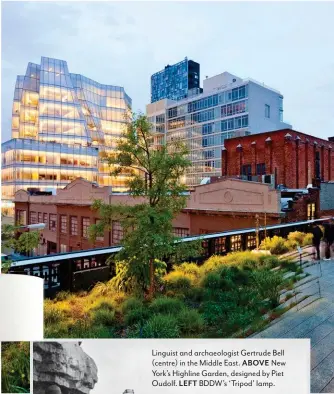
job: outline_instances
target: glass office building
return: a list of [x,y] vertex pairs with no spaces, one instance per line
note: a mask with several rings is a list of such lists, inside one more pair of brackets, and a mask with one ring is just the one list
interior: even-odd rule
[[291,128],[291,126],[283,122],[283,97],[281,93],[256,81],[249,79],[242,79],[227,72],[204,80],[202,93],[182,100],[171,100],[165,99],[147,105],[147,114],[154,127],[156,145],[168,143],[175,141],[182,141],[186,143],[190,151],[189,158],[192,163],[184,180],[187,185],[191,187],[201,184],[206,178],[221,175],[221,154],[225,139],[234,137],[286,128]]
[[125,116],[131,106],[131,100],[122,87],[101,84],[78,74],[69,73],[67,63],[61,60],[42,57],[40,64],[29,63],[25,75],[17,77],[12,113],[12,139],[2,144],[2,200],[11,200],[18,189],[26,189],[46,191],[61,187],[79,177],[104,185],[113,186],[114,191],[124,191],[127,174],[122,174],[115,179],[109,176],[110,168],[99,159],[102,152],[109,153],[115,150],[117,140],[121,135],[126,123]]
[[188,91],[200,90],[200,64],[186,58],[182,61],[173,65],[167,65],[163,70],[156,73],[151,76],[151,103],[167,98],[174,100],[179,100],[188,96]]

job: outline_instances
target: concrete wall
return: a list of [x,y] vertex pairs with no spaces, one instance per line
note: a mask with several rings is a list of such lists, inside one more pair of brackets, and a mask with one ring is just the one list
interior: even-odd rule
[[[252,134],[287,128],[291,128],[291,126],[280,121],[279,100],[280,94],[267,88],[249,81],[248,88],[248,93],[249,97],[248,101],[249,121],[249,129]],[[265,118],[265,106],[266,104],[270,106],[270,118]]]
[[187,204],[187,209],[196,210],[229,211],[227,212],[259,212],[276,213],[280,212],[280,195],[278,191],[273,189],[268,185],[255,182],[251,182],[239,180],[226,179],[209,184],[196,187],[194,192],[192,192]]

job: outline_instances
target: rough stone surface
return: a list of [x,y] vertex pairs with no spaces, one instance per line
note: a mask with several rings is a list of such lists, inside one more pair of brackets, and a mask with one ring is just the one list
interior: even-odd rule
[[94,360],[83,351],[78,342],[35,342],[33,350],[33,368],[34,394],[44,394],[49,387],[56,384],[61,390],[62,394],[89,394],[94,387],[97,381],[97,368]]

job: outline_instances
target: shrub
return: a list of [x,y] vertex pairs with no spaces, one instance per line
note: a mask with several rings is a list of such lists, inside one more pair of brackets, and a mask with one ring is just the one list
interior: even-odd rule
[[279,259],[278,258],[278,257],[271,255],[259,255],[258,269],[259,268],[264,268],[269,269],[277,267],[281,264]]
[[68,291],[61,291],[58,293],[57,294],[54,300],[55,301],[62,301],[66,300],[72,296],[72,294]]
[[1,393],[30,393],[30,342],[2,342],[1,347]]
[[226,258],[226,263],[229,265],[235,265],[241,268],[245,267],[246,266],[256,267],[258,261],[258,257],[256,255],[249,251],[241,251],[239,252],[233,252],[227,255]]
[[199,312],[193,309],[187,310],[189,309],[186,309],[181,311],[177,317],[178,324],[180,328],[182,333],[186,335],[196,334],[200,333],[203,329],[204,325],[204,320],[200,314],[199,313]]
[[297,246],[302,246],[305,233],[297,231],[293,231],[295,232],[290,232],[288,235],[288,242],[289,240],[291,244]]
[[182,275],[190,280],[191,284],[193,284],[197,282],[201,275],[201,270],[199,266],[197,264],[193,263],[183,263],[179,265],[175,265],[172,272],[167,275],[166,275],[165,279],[169,278],[167,277],[172,277],[174,273],[177,277],[177,274]]
[[253,272],[253,279],[256,287],[260,295],[264,299],[268,298],[272,306],[275,307],[279,305],[279,293],[280,287],[283,282],[283,278],[281,274],[277,272],[273,272],[264,270],[260,271]]
[[125,314],[131,311],[137,309],[142,308],[143,304],[143,301],[139,299],[134,297],[130,297],[124,301],[121,307],[123,313]]
[[83,338],[81,339],[90,338],[115,338],[115,329],[101,325],[94,326],[90,322],[86,321],[78,321],[68,327],[68,334],[67,338]]
[[219,273],[214,272],[210,272],[203,278],[202,282],[202,286],[207,289],[212,289],[217,290],[221,288],[221,277],[219,274]]
[[313,241],[313,234],[309,233],[306,233],[304,237],[302,245],[305,246],[312,245]]
[[106,283],[101,282],[97,283],[91,291],[90,295],[103,296],[107,296],[113,289],[113,283],[110,281]]
[[50,324],[45,324],[44,331],[44,337],[49,339],[62,338],[69,338],[69,327],[67,322],[60,322],[58,323]]
[[226,256],[221,256],[213,255],[207,260],[205,262],[200,268],[200,270],[201,276],[202,276],[216,269],[222,265],[226,263]]
[[244,309],[237,312],[233,312],[228,315],[226,322],[226,328],[231,332],[235,332],[239,330],[243,330],[251,323],[254,318],[254,312],[247,310]]
[[150,313],[148,309],[142,306],[138,307],[140,308],[132,309],[128,310],[124,317],[125,324],[128,326],[139,324],[141,325],[146,321],[147,321],[150,315]]
[[115,312],[116,311],[105,308],[100,308],[102,309],[95,310],[92,315],[92,320],[93,324],[100,325],[110,326],[114,323],[115,319]]
[[158,314],[151,317],[144,325],[142,329],[142,338],[177,338],[180,336],[180,332],[176,318],[170,315],[162,315]]
[[170,273],[165,277],[166,287],[169,289],[179,291],[185,291],[191,288],[191,279],[180,272],[175,271]]
[[244,285],[248,283],[249,281],[249,271],[241,269],[237,266],[223,266],[216,271],[221,277],[221,288],[224,289],[231,289],[235,287],[235,285]]
[[98,299],[91,305],[89,309],[92,311],[102,310],[113,311],[114,309],[114,304],[112,300],[105,298],[101,298],[99,299]]
[[181,300],[173,298],[163,297],[159,297],[152,301],[152,302],[149,307],[152,313],[157,314],[173,314],[177,313],[183,309],[185,307],[183,302]]
[[45,325],[58,323],[64,320],[65,319],[65,315],[63,311],[57,308],[57,305],[52,304],[51,302],[45,301],[44,306],[44,321]]
[[264,239],[261,243],[260,248],[262,250],[269,250],[272,254],[279,255],[287,252],[288,250],[285,239],[281,237],[275,236],[271,238],[268,237]]

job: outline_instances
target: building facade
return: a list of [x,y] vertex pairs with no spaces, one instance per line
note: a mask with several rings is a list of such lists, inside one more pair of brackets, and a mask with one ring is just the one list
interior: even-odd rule
[[187,97],[189,89],[191,91],[200,89],[200,64],[186,58],[184,60],[173,65],[168,65],[162,70],[156,73],[151,76],[151,104],[162,99],[166,99],[179,100]]
[[267,182],[276,185],[282,185],[288,188],[305,188],[313,183],[315,178],[323,182],[334,181],[334,160],[333,143],[325,140],[301,133],[297,131],[288,129],[248,136],[233,138],[225,141],[225,146],[221,153],[222,157],[222,176],[243,176],[247,179],[262,180],[267,177]]
[[156,145],[180,141],[185,142],[190,152],[189,158],[192,164],[187,173],[185,181],[188,186],[192,187],[200,184],[204,178],[221,175],[221,152],[225,139],[279,129],[290,128],[291,126],[283,122],[283,97],[281,93],[255,81],[248,79],[244,80],[229,73],[225,72],[219,75],[204,80],[202,93],[179,101],[166,99],[147,105],[147,115],[152,123],[156,134],[155,141]]
[[[319,217],[319,196],[318,189],[311,189],[300,195],[295,192],[287,193],[282,201],[282,192],[273,188],[269,184],[225,178],[218,181],[196,187],[189,195],[186,207],[173,219],[173,229],[176,236],[181,237],[211,233],[255,227],[258,218],[260,226],[312,219]],[[91,208],[93,201],[98,199],[110,204],[135,204],[144,202],[143,198],[135,198],[124,193],[118,193],[112,192],[111,187],[99,187],[94,184],[83,179],[77,179],[69,184],[63,189],[58,189],[56,195],[36,195],[23,190],[18,191],[15,196],[15,220],[22,225],[40,223],[45,223],[45,228],[41,233],[41,242],[35,253],[40,255],[98,248],[121,244],[123,232],[120,222],[116,220],[112,221],[111,231],[107,230],[93,243],[89,240],[88,233],[89,226],[99,221],[99,213]],[[232,239],[233,243],[242,242],[239,234]],[[288,206],[284,207],[282,203],[288,202]]]
[[2,199],[10,201],[18,189],[37,189],[44,191],[62,187],[80,176],[92,182],[113,187],[120,191],[124,190],[127,174],[122,174],[115,179],[109,176],[110,168],[98,158],[103,154],[113,152],[126,124],[126,116],[131,106],[131,100],[122,87],[101,84],[78,74],[69,73],[66,61],[42,57],[40,64],[29,63],[25,75],[17,77],[12,114],[12,139],[2,144]]

